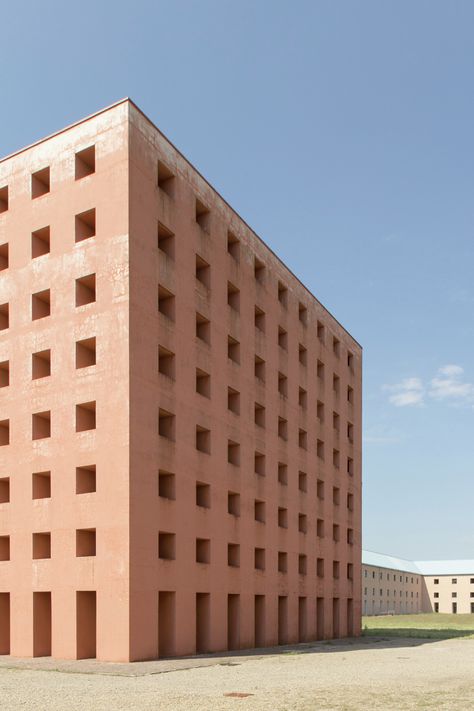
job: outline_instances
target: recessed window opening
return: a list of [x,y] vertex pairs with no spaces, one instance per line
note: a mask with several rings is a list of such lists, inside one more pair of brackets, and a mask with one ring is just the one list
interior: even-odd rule
[[210,222],[211,214],[209,208],[202,202],[196,198],[195,209],[195,219],[197,223],[205,233],[210,233]]
[[196,428],[196,449],[201,452],[205,453],[210,454],[211,444],[211,435],[210,430],[201,426],[197,425]]
[[227,251],[233,258],[236,262],[240,262],[240,242],[238,238],[232,232],[228,231],[227,238]]
[[176,537],[174,533],[164,532],[159,532],[158,537],[158,554],[160,559],[167,560],[174,560],[176,553]]
[[210,272],[211,272],[209,263],[200,256],[201,255],[196,254],[196,269],[195,273],[197,281],[199,281],[202,285],[208,289],[210,288]]
[[0,363],[0,387],[8,387],[10,383],[9,360]]
[[79,180],[95,173],[96,165],[96,154],[95,145],[86,148],[80,151],[75,154],[75,179]]
[[4,446],[10,444],[10,421],[7,419],[0,421],[0,446]]
[[157,239],[158,249],[165,255],[171,259],[175,259],[175,236],[173,232],[166,227],[160,222],[158,222],[157,235]]
[[89,275],[76,279],[76,307],[87,305],[96,301],[96,274],[90,274]]
[[235,285],[228,281],[227,290],[227,300],[228,304],[235,312],[240,313],[240,291]]
[[46,254],[50,253],[50,228],[51,227],[47,226],[32,232],[31,239],[31,254],[32,258],[36,258]]
[[92,493],[96,492],[96,465],[83,465],[85,466],[76,467],[76,494],[80,495],[81,494]]
[[42,351],[32,354],[32,379],[38,379],[46,377],[51,375],[51,353],[50,348],[46,350]]
[[228,386],[228,409],[235,414],[238,415],[240,414],[240,393],[232,388]]
[[158,431],[160,436],[166,439],[174,441],[175,439],[175,415],[161,408],[159,409],[158,424]]
[[44,411],[32,415],[32,438],[33,440],[51,437],[51,411]]
[[31,194],[33,200],[44,195],[50,192],[50,169],[51,168],[47,167],[43,169],[32,174],[31,179]]
[[254,470],[257,475],[261,476],[265,476],[265,455],[259,452],[255,452],[254,457]]
[[167,318],[171,321],[175,321],[175,295],[170,291],[160,284],[158,287],[158,311]]
[[5,212],[8,210],[9,206],[9,191],[8,186],[3,186],[5,187],[0,188],[0,214]]
[[288,483],[288,468],[287,464],[279,462],[278,465],[278,481],[280,484],[287,485]]
[[0,504],[6,503],[10,503],[10,477],[2,477],[0,480]]
[[196,313],[196,337],[205,343],[209,345],[211,341],[211,327],[210,320],[201,314]]
[[89,402],[83,403],[76,405],[76,432],[86,431],[96,429],[96,401],[91,401]]
[[228,358],[236,364],[240,364],[240,343],[236,339],[229,335],[228,338]]
[[159,470],[158,475],[158,493],[159,497],[170,500],[175,500],[176,496],[176,479],[175,474],[163,470]]
[[257,282],[261,284],[264,282],[265,270],[265,266],[263,262],[259,259],[255,257],[254,264],[254,275]]
[[200,369],[196,369],[196,392],[207,398],[211,398],[211,379],[209,374],[204,371]]
[[51,312],[51,297],[50,290],[49,289],[36,293],[32,295],[32,320],[37,320],[46,317],[50,316]]
[[96,529],[91,528],[89,529],[76,529],[76,557],[91,557],[96,556]]
[[9,266],[9,244],[7,243],[3,243],[5,244],[0,245],[0,271],[2,271],[8,268]]
[[161,374],[166,376],[171,379],[175,380],[175,354],[170,351],[162,346],[159,346],[158,351],[158,370]]
[[229,439],[228,444],[228,462],[235,466],[240,466],[240,444]]
[[44,471],[42,472],[36,472],[32,474],[32,499],[42,499],[51,497],[51,471]]
[[265,383],[265,360],[260,357],[256,355],[255,358],[254,367],[255,377],[261,381]]
[[240,514],[240,496],[238,493],[229,491],[228,494],[228,513],[239,518]]
[[196,484],[196,505],[203,508],[210,508],[211,504],[211,488],[209,484],[202,482],[197,481]]
[[307,308],[300,301],[298,308],[298,312],[299,320],[305,327],[307,324]]
[[175,176],[169,168],[162,161],[158,160],[157,167],[157,182],[159,189],[163,191],[168,197],[173,198],[175,190]]
[[75,215],[75,242],[77,243],[96,236],[96,210],[94,208]]
[[96,365],[96,337],[91,337],[76,342],[76,369],[79,369]]
[[279,280],[278,285],[278,299],[281,304],[285,307],[287,307],[288,299],[288,290],[286,286],[281,282]]

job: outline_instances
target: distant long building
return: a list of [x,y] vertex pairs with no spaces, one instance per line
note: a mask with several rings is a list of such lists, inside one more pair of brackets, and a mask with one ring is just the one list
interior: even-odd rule
[[399,614],[414,614],[424,612],[474,614],[474,560],[412,561],[374,552],[362,550],[362,607],[364,615]]

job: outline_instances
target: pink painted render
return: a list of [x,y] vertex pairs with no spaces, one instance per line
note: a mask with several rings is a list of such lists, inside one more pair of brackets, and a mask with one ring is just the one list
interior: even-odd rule
[[125,100],[0,162],[0,361],[0,578],[0,653],[127,661],[359,634],[361,607],[361,347],[342,327],[130,100]]

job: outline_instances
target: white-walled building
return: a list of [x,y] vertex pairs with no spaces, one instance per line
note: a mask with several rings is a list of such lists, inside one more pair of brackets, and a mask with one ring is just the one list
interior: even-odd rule
[[414,614],[422,612],[434,612],[456,614],[474,614],[474,560],[412,561],[369,551],[362,550],[362,605],[363,615],[403,614]]

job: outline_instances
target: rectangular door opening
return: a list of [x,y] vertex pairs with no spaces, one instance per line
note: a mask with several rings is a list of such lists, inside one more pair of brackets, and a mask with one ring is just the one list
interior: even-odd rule
[[196,593],[196,651],[198,654],[210,651],[210,593]]
[[240,595],[236,594],[228,594],[228,601],[227,617],[228,629],[228,638],[227,642],[229,650],[240,649]]
[[0,593],[0,655],[10,655],[10,593]]
[[287,596],[278,596],[278,645],[287,644],[288,638],[288,600]]
[[256,647],[265,647],[265,595],[255,595],[254,610],[255,611],[254,616],[254,643]]
[[77,659],[96,658],[96,629],[97,625],[96,614],[96,591],[77,591],[76,596],[76,638],[77,648],[76,653]]
[[175,592],[171,592],[159,591],[159,598],[158,621],[158,644],[159,658],[174,656],[175,652]]
[[33,592],[33,657],[51,656],[52,650],[52,619],[51,592]]
[[316,611],[317,639],[320,640],[324,639],[324,598],[318,596],[316,607]]
[[333,598],[333,638],[339,638],[340,636],[339,603],[339,598]]

